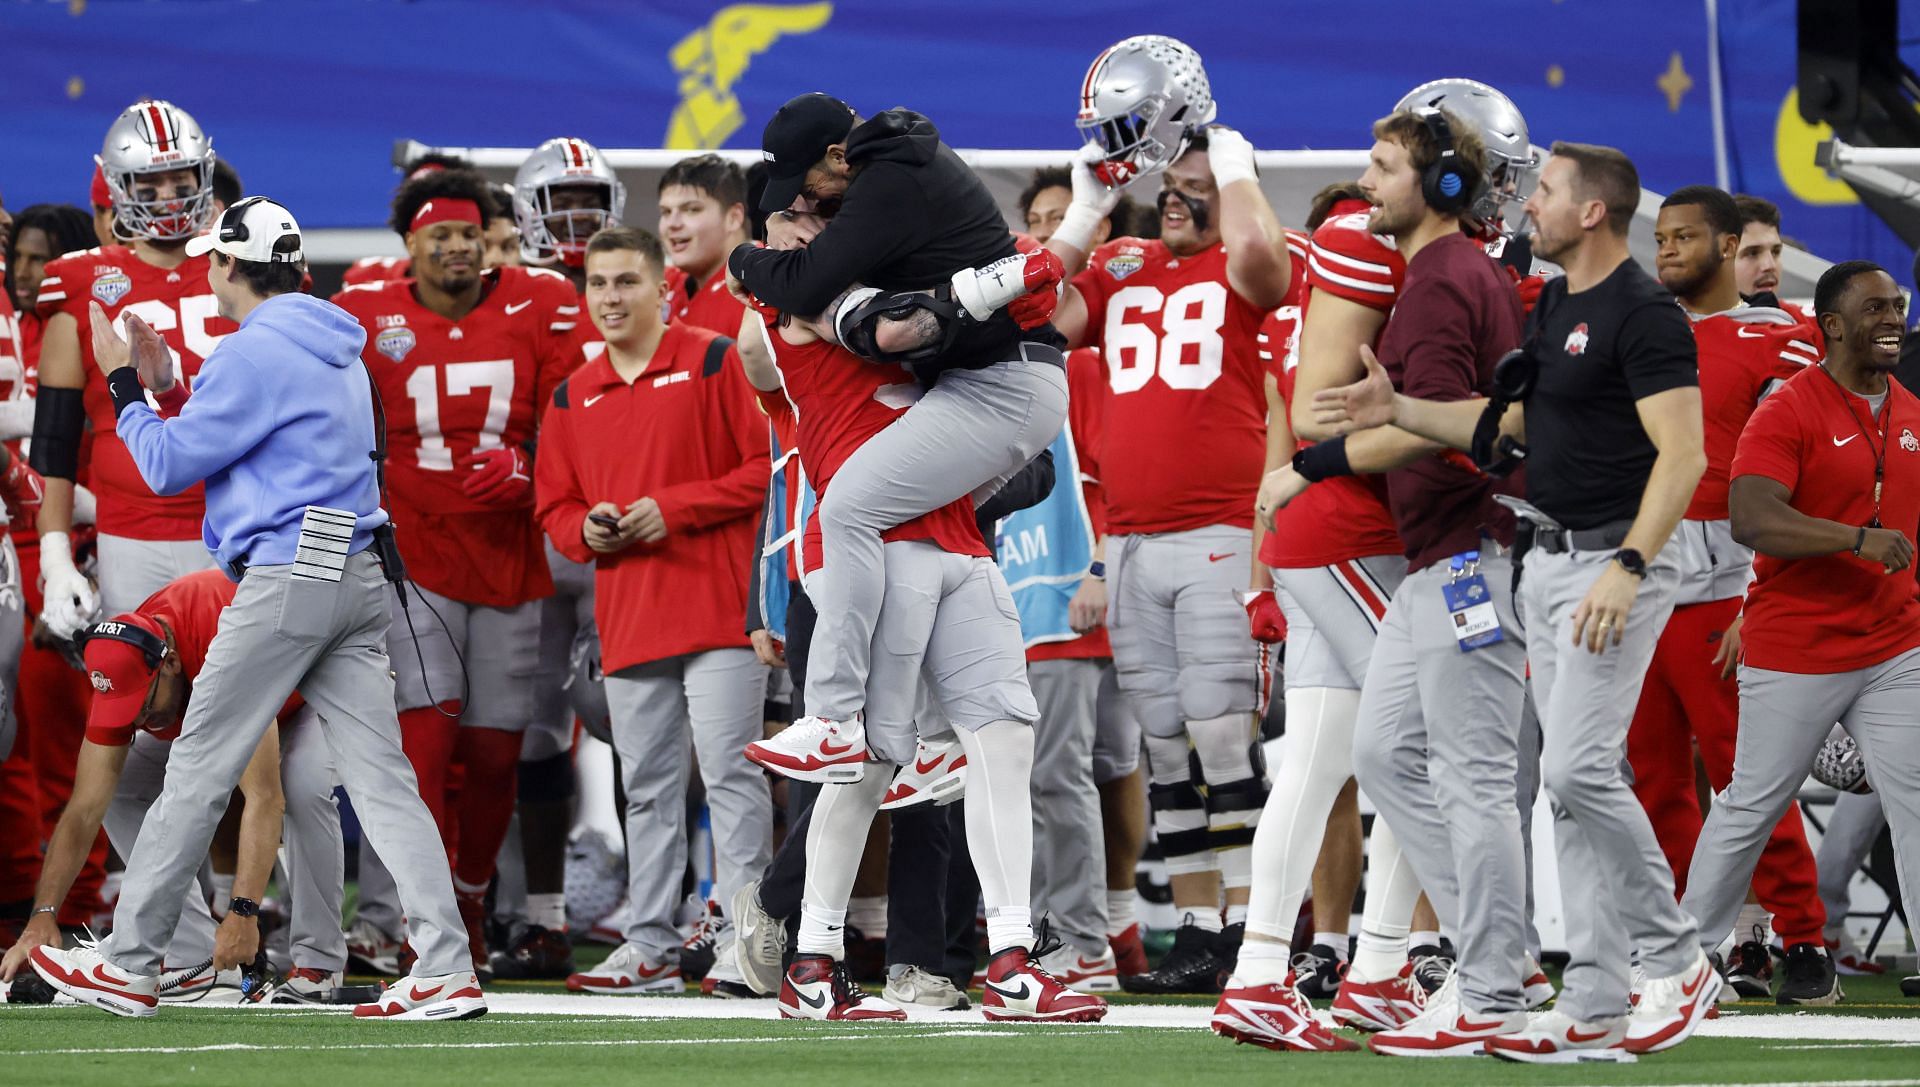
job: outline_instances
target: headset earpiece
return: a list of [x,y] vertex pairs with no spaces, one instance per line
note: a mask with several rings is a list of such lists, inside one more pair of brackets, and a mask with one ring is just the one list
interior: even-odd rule
[[1426,203],[1435,210],[1448,214],[1460,212],[1469,206],[1477,192],[1481,180],[1469,172],[1458,157],[1450,124],[1442,111],[1431,108],[1421,108],[1413,111],[1426,127],[1440,152],[1435,161],[1423,170],[1421,180],[1422,193]]

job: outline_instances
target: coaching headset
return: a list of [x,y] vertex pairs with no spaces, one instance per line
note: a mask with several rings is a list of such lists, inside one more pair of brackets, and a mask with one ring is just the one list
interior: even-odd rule
[[83,658],[86,643],[97,638],[123,642],[133,646],[142,654],[149,671],[157,671],[167,654],[167,646],[165,640],[137,624],[113,620],[104,620],[86,628],[72,640],[74,659]]
[[1459,213],[1469,207],[1477,192],[1481,179],[1469,171],[1457,155],[1450,123],[1442,111],[1435,108],[1419,108],[1412,112],[1423,123],[1438,148],[1438,157],[1422,171],[1421,190],[1426,203],[1435,210],[1445,214]]

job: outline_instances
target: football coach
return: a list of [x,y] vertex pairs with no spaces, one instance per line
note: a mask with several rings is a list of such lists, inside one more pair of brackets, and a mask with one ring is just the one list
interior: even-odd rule
[[[35,949],[31,964],[51,985],[83,1002],[126,1017],[155,1014],[155,978],[186,894],[245,764],[278,710],[296,689],[317,711],[340,778],[350,790],[369,839],[394,872],[418,957],[415,973],[354,1013],[363,1018],[458,1019],[485,1013],[443,848],[400,745],[387,641],[387,566],[391,537],[380,501],[378,408],[359,360],[365,333],[344,310],[300,292],[305,273],[299,228],[285,207],[254,197],[227,208],[211,232],[186,243],[189,256],[213,252],[207,276],[221,315],[240,324],[209,356],[190,394],[174,380],[168,347],[149,325],[129,314],[124,342],[96,304],[91,337],[115,407],[116,427],[149,487],[166,496],[206,482],[205,543],[238,587],[196,676],[164,789],[128,860],[111,936],[94,947]],[[238,898],[229,907],[244,917],[258,905]]]

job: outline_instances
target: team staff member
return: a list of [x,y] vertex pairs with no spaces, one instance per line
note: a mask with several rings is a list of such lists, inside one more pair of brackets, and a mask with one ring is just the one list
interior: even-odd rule
[[194,256],[215,250],[207,277],[223,316],[243,326],[210,357],[195,396],[165,423],[145,403],[142,382],[171,368],[165,343],[137,314],[127,321],[133,347],[119,339],[101,307],[92,307],[93,346],[118,408],[116,423],[141,474],[157,492],[174,493],[206,480],[209,506],[202,536],[217,562],[240,580],[233,601],[222,612],[169,760],[174,771],[128,861],[112,935],[96,947],[33,950],[32,965],[54,988],[120,1016],[147,1016],[156,1012],[155,974],[229,795],[274,715],[296,690],[320,715],[321,728],[371,844],[391,859],[418,956],[417,973],[354,1012],[362,1018],[457,1019],[487,1010],[465,944],[444,852],[400,747],[386,644],[388,585],[371,546],[387,521],[380,505],[370,382],[357,360],[365,333],[340,309],[297,292],[305,274],[298,224],[284,207],[258,198],[237,204],[189,247]]
[[[717,867],[714,898],[724,902],[765,868],[771,850],[771,799],[764,775],[739,756],[744,746],[761,737],[766,675],[742,628],[755,523],[770,473],[767,428],[729,339],[687,324],[662,324],[665,260],[658,239],[645,231],[616,227],[589,242],[588,308],[607,349],[556,388],[546,411],[537,473],[539,522],[563,556],[596,565],[595,604],[615,747],[622,764],[631,908],[622,945],[598,967],[566,979],[573,990],[617,994],[680,988],[680,937],[672,922],[688,848],[682,824],[690,737],[712,810]],[[731,927],[718,938],[715,956],[731,961]]]
[[711,153],[679,160],[662,175],[658,190],[659,234],[670,266],[666,274],[672,319],[727,336],[735,335],[741,326],[742,303],[727,290],[726,261],[731,250],[750,242],[746,204],[747,184],[739,165]]
[[[1582,1050],[1657,1051],[1683,1042],[1712,1006],[1721,981],[1696,945],[1694,925],[1675,903],[1672,880],[1644,811],[1633,797],[1620,765],[1631,708],[1675,594],[1678,567],[1667,544],[1705,468],[1694,341],[1672,297],[1630,260],[1626,237],[1640,194],[1637,170],[1617,149],[1557,142],[1527,209],[1537,225],[1535,252],[1567,270],[1545,288],[1530,319],[1529,342],[1538,373],[1524,407],[1509,407],[1500,424],[1509,436],[1530,439],[1526,487],[1537,518],[1520,593],[1528,661],[1543,731],[1542,774],[1554,800],[1559,867],[1566,890],[1573,957],[1557,1007],[1513,1033],[1487,1041],[1488,1052],[1515,1059],[1565,1062]],[[1322,422],[1363,427],[1389,424],[1465,450],[1488,403],[1476,399],[1447,404],[1393,394],[1385,372],[1372,364],[1363,382],[1317,395]],[[1649,978],[1629,1018],[1629,953],[1636,948]]]
[[[1668,195],[1655,224],[1658,276],[1690,316],[1698,355],[1707,466],[1671,546],[1681,569],[1675,609],[1658,641],[1627,738],[1635,793],[1645,807],[1682,896],[1702,818],[1694,770],[1695,746],[1714,790],[1724,789],[1731,775],[1739,706],[1733,675],[1739,659],[1741,601],[1752,572],[1752,553],[1733,539],[1727,505],[1729,472],[1740,433],[1762,398],[1817,359],[1811,345],[1818,337],[1797,316],[1771,306],[1742,304],[1734,272],[1741,222],[1734,197],[1709,186],[1687,186]],[[1825,920],[1813,858],[1796,807],[1771,832],[1765,863],[1756,872],[1755,887],[1787,949],[1780,1003],[1833,1003],[1839,996],[1833,967],[1820,942]],[[1749,923],[1728,963],[1728,984],[1757,986],[1757,996],[1770,997],[1771,953]],[[1756,905],[1757,923],[1765,931],[1765,911]]]
[[1755,412],[1739,443],[1732,470],[1731,509],[1735,536],[1760,554],[1747,603],[1740,685],[1740,727],[1731,783],[1717,796],[1694,856],[1684,907],[1698,919],[1701,945],[1717,945],[1729,929],[1769,831],[1789,805],[1835,719],[1853,736],[1893,833],[1907,917],[1920,912],[1920,751],[1912,741],[1914,707],[1920,704],[1920,603],[1913,566],[1915,530],[1920,524],[1920,399],[1891,379],[1903,334],[1904,299],[1891,275],[1872,263],[1850,260],[1827,269],[1816,286],[1814,308],[1829,346],[1826,359],[1789,380]]

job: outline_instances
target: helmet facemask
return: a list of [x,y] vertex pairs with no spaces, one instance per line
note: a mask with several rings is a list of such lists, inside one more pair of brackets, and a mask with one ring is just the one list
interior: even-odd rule
[[[583,267],[587,243],[596,232],[619,223],[618,213],[613,207],[615,195],[609,186],[590,181],[540,185],[535,191],[527,211],[519,215],[523,258],[531,262],[548,263],[556,260],[570,267]],[[554,198],[555,189],[583,190],[597,188],[606,207],[556,208]],[[516,191],[516,212],[522,199]]]

